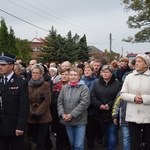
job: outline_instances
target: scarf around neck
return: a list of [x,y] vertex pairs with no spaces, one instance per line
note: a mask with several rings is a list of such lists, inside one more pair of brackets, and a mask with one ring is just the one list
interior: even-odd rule
[[33,80],[32,77],[29,81],[29,84],[34,87],[36,87],[42,85],[44,81],[44,78],[42,77],[37,80]]
[[77,85],[79,82],[80,81],[73,83],[74,82],[69,82],[69,85],[73,87]]
[[140,74],[142,74],[148,70],[148,68],[144,68],[144,69],[140,71],[136,71]]

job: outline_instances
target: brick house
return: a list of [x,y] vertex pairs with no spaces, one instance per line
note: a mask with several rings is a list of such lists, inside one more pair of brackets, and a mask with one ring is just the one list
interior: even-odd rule
[[45,46],[45,45],[42,38],[33,38],[29,43],[31,48],[32,48],[33,51],[32,51],[31,55],[32,59],[38,59],[38,56],[42,54],[41,48]]
[[138,55],[137,54],[131,53],[129,55],[128,53],[126,57],[130,60],[136,59],[134,58]]

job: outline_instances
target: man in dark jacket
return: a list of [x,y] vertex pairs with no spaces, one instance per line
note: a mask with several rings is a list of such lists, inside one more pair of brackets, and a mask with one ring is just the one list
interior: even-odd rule
[[0,78],[0,149],[3,150],[10,150],[8,149],[15,150],[23,150],[24,148],[24,135],[29,109],[28,85],[27,81],[19,77],[14,73],[13,68],[14,68],[15,56],[9,54],[3,53],[0,57],[0,74],[2,75]]

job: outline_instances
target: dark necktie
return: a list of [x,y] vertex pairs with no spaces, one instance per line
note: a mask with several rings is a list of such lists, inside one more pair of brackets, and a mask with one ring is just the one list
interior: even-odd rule
[[5,84],[7,84],[7,77],[5,77]]

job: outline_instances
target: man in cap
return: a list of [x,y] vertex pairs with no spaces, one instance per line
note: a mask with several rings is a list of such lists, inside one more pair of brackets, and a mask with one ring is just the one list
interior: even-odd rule
[[0,75],[1,73],[0,80],[0,149],[3,150],[23,150],[24,148],[24,135],[29,109],[29,103],[28,88],[28,84],[26,80],[24,80],[16,75],[13,70],[14,68],[15,56],[5,53],[3,53],[0,57]]

